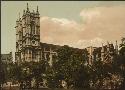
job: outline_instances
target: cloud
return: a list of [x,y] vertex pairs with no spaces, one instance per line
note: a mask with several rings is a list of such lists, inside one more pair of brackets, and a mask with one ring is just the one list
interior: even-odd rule
[[104,40],[98,37],[94,38],[90,40],[86,40],[82,39],[83,40],[79,40],[76,42],[70,43],[69,45],[73,47],[77,47],[83,49],[81,48],[85,48],[91,46],[97,47],[101,46],[103,42],[106,42]]
[[[43,17],[42,16],[40,25],[41,27],[41,41],[44,41],[48,43],[54,43],[52,42],[56,43],[67,42],[72,41],[70,42],[75,41],[76,41],[80,38],[79,37],[77,34],[81,32],[82,30],[83,32],[82,26],[81,28],[81,24],[79,24],[76,22],[75,21],[61,18],[62,19],[57,18]],[[51,37],[51,41],[50,39]]]
[[120,42],[121,37],[125,36],[125,6],[111,6],[109,7],[99,7],[84,9],[79,14],[82,21],[81,23],[74,21],[76,20],[71,20],[64,18],[59,18],[49,17],[45,16],[40,18],[41,39],[41,42],[43,42],[55,44],[64,45],[66,44],[74,47],[83,48],[89,46],[100,46],[103,41],[103,43],[106,42],[108,40],[114,42],[115,40],[119,40]]
[[80,12],[80,16],[82,16],[83,20],[85,20],[87,22],[92,22],[90,21],[94,18],[96,18],[100,16],[100,13],[97,8],[95,9],[96,8],[92,9],[84,9],[84,10]]
[[[96,14],[98,11],[98,15],[97,13],[95,17],[94,15],[92,19],[91,17],[91,22],[89,19],[89,23],[87,20],[86,23],[86,24],[84,28],[85,28],[85,31],[93,33],[91,34],[92,38],[96,36],[100,36],[99,37],[104,39],[107,40],[112,40],[119,39],[122,37],[120,36],[125,36],[125,26],[124,28],[125,20],[125,6],[115,6],[111,7],[97,7],[93,9],[88,10],[91,15],[91,11],[94,12],[95,10]],[[84,15],[81,17],[84,18]],[[84,11],[83,9],[82,14]]]

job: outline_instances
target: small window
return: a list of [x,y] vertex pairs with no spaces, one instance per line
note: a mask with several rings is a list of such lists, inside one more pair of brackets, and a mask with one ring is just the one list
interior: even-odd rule
[[35,44],[35,41],[32,41],[33,44]]

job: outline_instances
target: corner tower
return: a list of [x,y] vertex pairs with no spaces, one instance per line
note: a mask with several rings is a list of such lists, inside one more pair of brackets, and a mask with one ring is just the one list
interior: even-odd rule
[[40,53],[39,54],[40,49],[39,51],[40,47],[40,19],[39,14],[40,16],[38,9],[38,5],[36,11],[33,10],[32,13],[29,8],[28,4],[27,2],[27,6],[26,10],[23,10],[23,13],[22,18],[18,18],[20,19],[16,21],[16,28],[15,26],[16,30],[16,49],[15,58],[17,62],[28,61],[39,61],[40,59],[39,55]]

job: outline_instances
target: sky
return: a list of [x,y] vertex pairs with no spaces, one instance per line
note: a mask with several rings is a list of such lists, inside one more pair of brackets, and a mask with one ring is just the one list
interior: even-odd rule
[[121,37],[125,37],[125,2],[123,1],[2,1],[1,4],[1,53],[9,53],[11,50],[14,54],[16,47],[16,43],[15,45],[16,40],[16,36],[15,29],[16,21],[19,17],[19,12],[21,18],[24,9],[26,9],[26,5],[28,2],[30,11],[36,10],[38,4],[40,16],[40,41],[42,42],[60,45],[65,45],[65,44],[70,46],[80,48],[84,48],[90,46],[101,46],[102,43],[106,44],[107,41],[114,44],[117,39],[119,44],[120,42]]

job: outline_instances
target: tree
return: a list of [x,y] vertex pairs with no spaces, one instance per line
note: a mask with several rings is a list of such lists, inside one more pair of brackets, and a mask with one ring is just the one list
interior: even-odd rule
[[89,76],[87,68],[84,64],[85,64],[87,57],[88,59],[87,55],[86,50],[74,49],[67,46],[62,46],[64,47],[59,48],[57,51],[58,56],[54,59],[53,66],[51,70],[51,76],[52,76],[50,80],[50,81],[55,83],[58,85],[54,86],[54,87],[58,88],[62,86],[61,82],[63,81],[67,82],[66,83],[67,88],[71,88],[70,87],[74,88],[78,88],[89,87],[89,80],[88,76]]
[[67,46],[64,46],[62,47],[57,50],[57,54],[58,54],[57,58],[55,62],[53,62],[53,68],[54,72],[53,73],[55,77],[56,82],[60,82],[59,83],[56,87],[61,87],[61,81],[63,80],[67,82],[67,86],[69,87],[71,83],[71,73],[70,69],[71,71],[70,62],[70,58],[73,52],[73,50]]
[[124,89],[125,87],[125,38],[123,38],[121,39],[122,43],[120,44],[119,57],[121,70],[121,74],[123,77],[123,81],[121,85],[120,89]]
[[31,66],[29,67],[30,69],[31,74],[32,72],[32,78],[36,79],[35,80],[35,81],[36,85],[35,83],[36,88],[39,88],[40,83],[42,83],[44,78],[44,76],[46,69],[47,66],[45,61],[43,60],[44,61],[36,62],[32,62]]
[[6,76],[5,67],[3,62],[0,63],[1,64],[0,67],[0,89],[2,89],[3,85],[6,81]]

